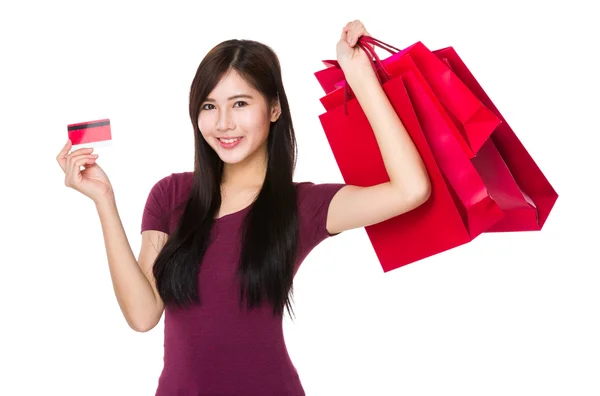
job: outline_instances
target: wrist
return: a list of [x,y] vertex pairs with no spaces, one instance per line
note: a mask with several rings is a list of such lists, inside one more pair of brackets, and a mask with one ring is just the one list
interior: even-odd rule
[[102,198],[94,200],[94,204],[95,204],[97,210],[100,211],[110,210],[116,208],[116,202],[115,198],[113,194],[108,195],[102,197]]
[[346,80],[349,85],[356,94],[358,90],[359,91],[365,89],[370,89],[374,86],[380,86],[380,83],[372,67],[369,64],[369,67],[356,67],[348,70],[345,74]]
[[355,63],[350,62],[350,63],[345,65],[339,64],[342,70],[347,81],[355,81],[363,78],[367,76],[373,75],[374,77],[374,72],[373,67],[369,64],[365,64],[354,62]]

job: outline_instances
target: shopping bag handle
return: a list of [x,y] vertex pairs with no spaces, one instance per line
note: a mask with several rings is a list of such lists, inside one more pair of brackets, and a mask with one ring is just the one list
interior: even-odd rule
[[[362,50],[365,51],[372,61],[371,63],[381,85],[382,84],[387,81],[391,78],[391,73],[388,72],[380,58],[373,47],[369,46],[370,42],[366,39],[361,42],[359,38],[359,44]],[[383,82],[380,74],[381,71],[383,74]],[[362,37],[368,37],[367,35]]]
[[360,38],[363,42],[368,43],[381,48],[391,53],[392,55],[402,51],[402,50],[395,47],[371,36],[361,36]]

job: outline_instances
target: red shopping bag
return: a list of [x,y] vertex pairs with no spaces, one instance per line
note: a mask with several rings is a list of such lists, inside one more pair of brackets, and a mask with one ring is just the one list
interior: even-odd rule
[[[432,112],[431,104],[426,101],[431,93],[424,92],[425,82],[417,77],[418,73],[410,70],[383,82],[383,88],[398,115],[401,119],[425,163],[432,185],[431,198],[423,205],[410,212],[381,223],[365,227],[372,245],[385,272],[469,242],[492,224],[498,221],[503,215],[489,196],[468,158],[449,128],[444,129],[438,139],[437,145],[431,146],[426,134],[436,134],[441,122],[453,126],[451,121],[442,119],[444,112],[434,108],[439,114],[437,118],[431,117],[421,124],[415,106],[415,102],[420,113]],[[376,139],[366,117],[356,99],[347,101],[347,112],[344,111],[344,89],[338,89],[321,99],[327,111],[319,117],[334,156],[346,183],[364,186],[374,185],[389,181]],[[441,148],[448,154],[442,155],[444,166],[451,167],[450,178],[459,184],[458,193],[451,188],[440,168],[440,162],[433,151]],[[434,96],[428,100],[435,105]],[[471,192],[470,196],[465,197],[465,192]],[[466,185],[462,188],[461,181]]]
[[526,231],[541,230],[559,196],[496,107],[459,56],[452,46],[434,51],[435,55],[445,62],[464,83],[502,122],[482,147],[477,157],[473,158],[473,163],[484,180],[490,192],[505,214],[504,218],[490,228],[487,232]]
[[[455,204],[459,212],[470,237],[474,238],[499,221],[504,216],[499,206],[492,198],[487,190],[485,183],[468,157],[461,149],[460,140],[455,137],[459,134],[454,124],[426,82],[424,78],[416,68],[409,57],[399,58],[398,63],[406,71],[401,75],[409,95],[413,107],[428,144],[453,196]],[[321,101],[326,109],[331,109],[340,105],[345,100],[343,87],[323,97]],[[385,67],[380,65],[376,60],[375,65],[381,80],[385,80],[399,73],[390,73]]]
[[323,60],[322,62],[328,68],[315,72],[314,74],[325,93],[329,93],[335,90],[340,87],[340,83],[344,80],[345,76],[337,61],[333,60]]
[[504,214],[491,195],[485,183],[477,169],[465,153],[461,149],[459,144],[455,137],[454,124],[427,85],[413,72],[406,74],[403,78],[412,103],[428,143],[450,189],[454,194],[454,200],[471,238],[474,238],[487,230],[503,218]]
[[[383,88],[411,137],[427,168],[432,186],[431,196],[427,202],[412,211],[380,223],[364,227],[384,272],[388,271],[469,242],[470,238],[434,158],[424,137],[401,78],[397,78],[384,84]],[[323,128],[341,173],[346,183],[361,186],[371,186],[390,181],[377,142],[369,123],[356,98],[347,103],[348,115],[345,114],[343,106],[338,106],[319,116]]]
[[[450,116],[464,140],[464,148],[471,159],[477,153],[482,145],[500,123],[500,119],[487,108],[452,71],[449,67],[434,54],[421,42],[417,42],[404,50],[400,50],[390,45],[368,36],[364,36],[360,38],[365,42],[387,50],[392,55],[381,62],[394,75],[405,71],[393,67],[399,65],[398,60],[404,57],[410,57]],[[343,73],[336,61],[328,60],[323,63],[331,66],[314,74],[326,93],[336,89],[344,78]]]
[[[398,57],[392,62],[388,62],[386,66],[382,66],[382,62],[376,54],[376,59],[372,66],[377,70],[377,74],[380,79],[383,74],[388,79],[397,76],[409,71],[414,71],[419,77],[424,85],[428,85],[411,57],[407,56]],[[345,102],[346,92],[352,90],[345,84],[345,77],[341,69],[336,69],[340,74],[336,74],[336,78],[341,75],[342,80],[335,84],[337,88],[333,88],[334,90],[329,92],[329,94],[321,98],[321,102],[326,109],[335,107]],[[469,158],[474,156],[464,139],[457,128],[451,128],[458,143]],[[360,38],[361,46],[366,40],[366,36]],[[370,51],[370,47],[364,47],[366,51]],[[382,72],[382,67],[387,71]]]

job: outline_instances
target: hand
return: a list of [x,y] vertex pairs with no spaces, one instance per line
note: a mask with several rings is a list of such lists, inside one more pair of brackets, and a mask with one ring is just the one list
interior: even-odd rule
[[[59,164],[65,173],[65,185],[78,191],[90,198],[97,204],[103,200],[113,198],[113,192],[111,184],[106,174],[96,162],[98,154],[92,154],[94,148],[81,148],[70,153],[68,153],[72,146],[70,139],[69,139],[56,158]],[[83,170],[79,169],[83,166]]]
[[370,56],[366,54],[366,52],[357,45],[358,39],[362,36],[370,36],[364,26],[358,19],[354,21],[350,22],[343,28],[341,36],[336,46],[337,56],[337,60],[344,72],[356,69],[363,70],[366,68],[372,68]]

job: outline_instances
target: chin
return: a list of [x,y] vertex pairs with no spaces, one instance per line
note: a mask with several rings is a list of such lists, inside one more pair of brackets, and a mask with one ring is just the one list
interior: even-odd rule
[[247,157],[248,156],[244,153],[233,153],[235,152],[227,153],[219,153],[218,151],[219,158],[226,164],[233,165],[244,161]]
[[246,158],[237,158],[231,159],[233,158],[228,158],[220,157],[224,164],[233,165],[243,162],[243,160]]

